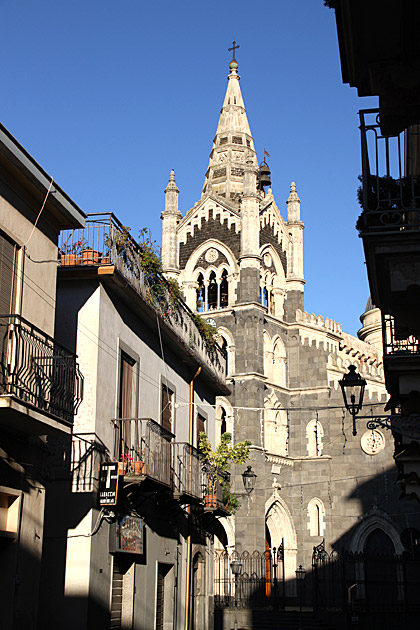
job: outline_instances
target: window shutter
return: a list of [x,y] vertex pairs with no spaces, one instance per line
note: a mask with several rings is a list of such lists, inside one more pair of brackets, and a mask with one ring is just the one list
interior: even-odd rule
[[0,314],[10,314],[14,306],[14,294],[15,284],[14,280],[15,274],[15,268],[16,246],[3,235],[0,232]]

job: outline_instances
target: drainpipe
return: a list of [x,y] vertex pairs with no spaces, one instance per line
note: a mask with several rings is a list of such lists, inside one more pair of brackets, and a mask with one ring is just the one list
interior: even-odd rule
[[[187,562],[186,585],[185,619],[185,630],[188,630],[189,626],[190,602],[190,587],[191,565],[191,525],[190,520],[191,510],[191,506],[188,506],[188,525],[187,548]],[[193,402],[194,398],[194,380],[198,377],[201,372],[201,366],[199,366],[190,383],[189,410],[189,444],[192,445],[193,439],[193,416],[194,406]]]

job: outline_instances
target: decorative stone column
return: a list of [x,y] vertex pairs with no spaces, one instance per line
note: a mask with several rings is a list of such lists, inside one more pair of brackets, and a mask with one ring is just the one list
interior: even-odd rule
[[287,297],[285,307],[285,320],[294,322],[297,309],[304,310],[304,285],[305,283],[303,271],[303,233],[304,225],[300,218],[300,200],[296,191],[296,185],[292,181],[289,196],[287,203],[288,207],[287,216],[287,226],[291,239],[288,260],[288,265],[286,282],[287,288]]
[[178,199],[179,191],[176,185],[174,170],[172,170],[170,176],[168,184],[165,190],[165,209],[161,214],[161,218],[163,223],[162,228],[162,264],[165,274],[175,277],[179,275],[177,237],[177,224],[183,218],[178,209]]

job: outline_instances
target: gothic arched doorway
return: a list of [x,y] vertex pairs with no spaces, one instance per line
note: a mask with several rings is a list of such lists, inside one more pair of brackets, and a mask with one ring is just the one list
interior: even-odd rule
[[390,537],[381,528],[377,528],[370,532],[365,541],[363,557],[364,561],[363,567],[364,575],[366,600],[370,610],[381,609],[384,601],[388,601],[395,602],[399,599],[398,594],[398,568],[395,559],[395,547]]
[[269,535],[271,549],[275,548],[278,549],[283,545],[283,565],[284,577],[286,588],[286,595],[295,596],[295,579],[297,548],[297,539],[296,532],[290,512],[284,500],[276,493],[266,502],[266,529]]

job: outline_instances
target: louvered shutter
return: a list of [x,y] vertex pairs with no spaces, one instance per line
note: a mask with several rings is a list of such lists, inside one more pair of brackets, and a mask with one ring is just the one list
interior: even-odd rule
[[14,304],[14,296],[15,284],[14,280],[15,276],[15,268],[16,246],[10,241],[0,232],[0,315],[8,314],[12,312]]

